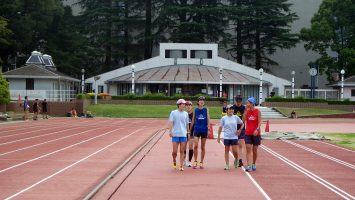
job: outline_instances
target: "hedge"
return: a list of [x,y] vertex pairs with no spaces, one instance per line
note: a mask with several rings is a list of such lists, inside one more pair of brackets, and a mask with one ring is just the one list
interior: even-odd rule
[[311,99],[302,97],[298,97],[291,99],[293,98],[285,98],[277,96],[275,96],[271,98],[267,98],[266,97],[265,102],[317,102],[326,103],[334,105],[355,105],[355,101],[350,101],[349,99],[342,101],[329,100],[321,99]]
[[[198,94],[194,96],[190,96],[179,94],[178,94],[174,96],[166,96],[165,94],[159,93],[146,93],[145,95],[141,96],[136,95],[131,93],[128,94],[120,96],[111,96],[112,100],[175,100],[183,98],[181,99],[189,100],[193,101],[198,99],[199,96],[203,96],[207,99],[205,100],[220,101],[224,101],[228,100],[226,98],[212,97],[208,96],[204,94]],[[94,99],[94,94],[90,93],[88,94],[79,94],[75,97],[78,99]],[[102,99],[102,96],[98,95],[98,99]]]

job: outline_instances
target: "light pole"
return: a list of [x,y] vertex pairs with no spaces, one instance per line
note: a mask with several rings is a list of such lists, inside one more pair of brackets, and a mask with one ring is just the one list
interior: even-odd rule
[[98,91],[97,82],[96,81],[100,79],[100,76],[95,76],[94,79],[94,83],[95,87],[94,85],[95,89],[95,106],[97,103],[97,96],[98,92],[97,89]]
[[83,67],[81,70],[82,75],[81,86],[81,92],[83,95],[84,91],[84,76],[85,70]]
[[134,79],[135,73],[134,69],[135,71],[135,65],[131,65],[132,75],[132,94],[135,94],[135,80]]
[[222,92],[223,94],[222,87],[222,69],[223,71],[222,66],[220,66],[219,69],[219,80],[220,78],[219,85],[219,97],[222,98]]
[[294,96],[294,92],[295,84],[294,79],[295,73],[294,69],[291,73],[292,77],[292,94],[291,92],[292,96],[291,94],[293,100]]
[[262,87],[263,85],[263,79],[262,74],[263,76],[263,70],[264,72],[263,68],[261,68],[259,69],[260,77],[260,81],[259,96],[259,106],[260,106],[262,101],[263,95]]
[[344,98],[344,78],[345,70],[343,69],[340,71],[341,75],[341,100],[345,99]]

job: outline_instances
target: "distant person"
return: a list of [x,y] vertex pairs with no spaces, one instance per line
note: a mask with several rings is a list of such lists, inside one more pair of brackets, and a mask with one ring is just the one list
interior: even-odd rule
[[45,98],[41,104],[42,106],[42,111],[43,119],[48,119],[48,116],[47,111],[48,113],[47,106],[47,102]]
[[250,97],[247,101],[246,107],[247,109],[243,116],[243,121],[246,127],[245,134],[245,139],[247,154],[247,165],[246,170],[247,172],[254,171],[256,170],[256,166],[257,154],[258,147],[261,143],[261,131],[260,129],[262,120],[261,116],[261,112],[256,107],[255,109],[256,101],[254,97]]
[[169,118],[170,125],[169,130],[170,131],[169,135],[172,139],[173,149],[172,153],[173,163],[173,168],[177,170],[177,161],[176,163],[177,154],[179,146],[180,146],[180,165],[179,170],[183,172],[183,164],[185,157],[184,151],[186,150],[187,134],[189,131],[189,120],[188,113],[184,110],[186,102],[184,99],[179,99],[176,103],[176,104],[178,108],[175,110],[171,111]]
[[194,129],[193,128],[194,138],[194,160],[193,169],[197,169],[197,164],[198,164],[197,160],[198,154],[199,141],[201,138],[201,152],[200,169],[204,169],[204,165],[203,165],[205,154],[205,147],[209,129],[210,119],[210,115],[208,110],[205,106],[205,97],[201,95],[198,99],[197,103],[198,107],[194,110],[192,123],[191,125]]
[[227,102],[225,101],[223,101],[222,108],[222,112],[221,117],[228,115],[227,114]]
[[74,107],[70,110],[71,117],[77,117],[77,112]]
[[33,118],[34,120],[38,120],[38,116],[40,109],[38,99],[35,99],[34,103],[33,104],[32,109],[34,114]]
[[[228,105],[227,108],[227,115],[221,118],[220,122],[220,126],[218,130],[218,137],[217,142],[220,143],[220,136],[223,128],[224,130],[224,140],[223,140],[225,148],[225,165],[224,170],[228,170],[230,169],[229,162],[229,157],[230,147],[232,150],[232,152],[235,158],[234,162],[234,166],[236,169],[239,165],[237,160],[238,158],[238,138],[241,133],[243,129],[244,125],[242,121],[238,116],[234,115],[233,116],[234,110],[234,106],[232,105]],[[238,129],[238,125],[240,125],[239,127]]]
[[[193,103],[190,101],[186,101],[186,110],[189,116],[189,127],[190,133],[189,131],[187,135],[188,140],[188,144],[187,145],[189,150],[188,153],[188,158],[187,165],[188,167],[192,167],[191,160],[192,162],[193,152],[193,146],[194,142],[193,127],[190,125],[192,125],[193,113]],[[186,150],[185,152],[185,158],[186,156]]]
[[[238,166],[241,167],[243,166],[243,161],[242,159],[243,151],[245,151],[245,128],[244,126],[239,136],[238,137],[238,149],[239,147],[238,156],[240,156],[235,158],[238,159]],[[243,102],[243,98],[239,95],[235,97],[235,103],[233,106],[234,111],[234,115],[238,116],[241,120],[242,118],[246,108],[245,107],[242,103]],[[241,125],[239,123],[237,128],[240,129]]]
[[28,120],[28,115],[30,107],[28,99],[28,95],[27,97],[26,95],[23,103],[24,115],[23,119],[24,117],[24,120]]
[[297,119],[297,115],[294,109],[291,113],[291,118],[295,119],[296,117]]

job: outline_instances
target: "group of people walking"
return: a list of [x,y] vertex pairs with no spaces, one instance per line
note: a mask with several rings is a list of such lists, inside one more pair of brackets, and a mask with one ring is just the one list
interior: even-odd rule
[[[185,166],[195,169],[199,168],[204,170],[204,163],[206,140],[211,127],[209,110],[205,106],[205,97],[202,96],[197,99],[197,107],[193,110],[193,105],[191,101],[186,101],[180,98],[176,103],[178,108],[171,112],[169,118],[170,123],[169,134],[172,139],[173,149],[172,153],[173,161],[173,168],[183,171]],[[246,104],[244,106],[242,97],[236,96],[234,105],[224,105],[222,109],[222,116],[220,123],[217,142],[220,143],[222,130],[224,131],[223,141],[225,148],[225,170],[230,170],[229,160],[230,150],[235,158],[233,164],[235,168],[244,166],[242,158],[243,150],[246,150],[246,157],[247,163],[245,169],[248,172],[256,170],[257,150],[261,142],[260,129],[262,119],[260,110],[255,108],[256,102],[255,98],[251,97],[247,99]],[[180,161],[178,167],[176,159],[178,154],[178,149],[180,153]],[[200,163],[197,159],[200,152]],[[186,161],[187,150],[188,148],[188,158]],[[193,157],[194,163],[191,163]]]
[[[47,102],[45,98],[41,103],[40,103],[38,99],[35,99],[32,106],[32,110],[34,114],[33,117],[34,120],[37,120],[38,118],[39,113],[42,113],[43,117],[43,119],[48,119],[48,116],[47,111],[48,113],[47,106]],[[28,114],[30,110],[31,107],[29,103],[28,96],[25,96],[24,103],[23,101],[24,120],[28,120]]]

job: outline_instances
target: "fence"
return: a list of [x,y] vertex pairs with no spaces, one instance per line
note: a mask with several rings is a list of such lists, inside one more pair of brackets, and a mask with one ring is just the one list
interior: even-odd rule
[[10,90],[10,96],[11,100],[15,101],[20,99],[23,100],[25,96],[28,96],[28,99],[31,100],[39,99],[41,100],[45,99],[48,101],[58,101],[62,102],[69,101],[75,99],[76,91],[74,90]]
[[[339,98],[339,92],[338,90],[324,89],[315,89],[315,98],[319,99],[334,100],[338,100]],[[294,95],[295,97],[299,97],[310,98],[311,96],[311,89],[295,89],[294,91]],[[285,97],[287,98],[291,98],[292,96],[292,89],[285,89]]]

